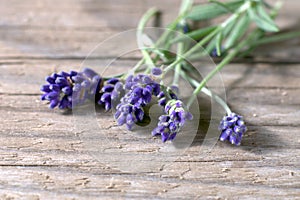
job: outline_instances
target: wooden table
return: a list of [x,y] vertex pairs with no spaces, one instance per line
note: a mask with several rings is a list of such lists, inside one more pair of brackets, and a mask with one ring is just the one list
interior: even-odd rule
[[[204,156],[199,156],[200,145],[193,145],[177,159],[147,173],[126,172],[110,168],[94,158],[87,150],[75,129],[72,115],[48,109],[39,99],[39,86],[44,83],[44,77],[54,71],[77,69],[89,52],[100,42],[112,35],[135,27],[142,14],[150,7],[156,6],[164,12],[163,19],[164,25],[175,16],[180,2],[171,0],[164,1],[102,0],[41,0],[11,1],[0,0],[0,113],[0,199],[128,199],[143,198],[158,199],[162,198],[175,199],[300,199],[300,59],[299,38],[262,47],[254,52],[254,58],[228,65],[222,72],[227,92],[227,99],[233,109],[244,116],[248,124],[249,129],[240,147],[234,147],[225,143],[218,142],[212,150]],[[299,28],[299,1],[286,0],[277,23],[283,28]],[[103,131],[114,132],[112,116],[105,114],[102,120]],[[123,60],[128,67],[137,62],[136,56]],[[114,51],[101,55],[96,55],[97,59],[104,60]],[[136,149],[135,155],[143,154]]]

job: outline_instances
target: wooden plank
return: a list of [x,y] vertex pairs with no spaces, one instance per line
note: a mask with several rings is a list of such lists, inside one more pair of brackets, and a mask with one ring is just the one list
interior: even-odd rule
[[[6,57],[12,57],[16,58],[25,56],[30,57],[44,57],[49,58],[56,57],[78,57],[83,58],[96,46],[104,40],[116,34],[129,29],[135,28],[139,19],[146,10],[152,6],[157,6],[164,14],[163,19],[164,25],[171,21],[175,17],[177,10],[168,8],[171,3],[176,9],[180,1],[152,1],[141,1],[133,3],[132,1],[110,1],[106,0],[101,2],[89,0],[89,1],[47,1],[38,2],[33,0],[24,2],[6,1],[2,0],[0,10],[3,15],[0,24],[3,28],[0,31],[0,54]],[[281,62],[299,62],[299,38],[287,42],[275,44],[271,48],[263,47],[254,54],[255,60],[273,62],[281,60]],[[300,15],[294,10],[298,7],[294,5],[293,0],[287,0],[278,21],[281,27],[285,28],[293,26],[294,30]],[[95,56],[102,57],[110,55],[117,56],[113,53],[114,47],[110,48],[106,46],[106,51],[99,52]],[[136,41],[132,39],[132,44]]]
[[[270,102],[276,103],[291,102],[288,104],[296,104],[299,99],[297,95],[299,90],[299,80],[300,75],[299,70],[300,65],[298,64],[291,65],[273,64],[230,64],[221,71],[221,76],[229,95],[231,95],[233,89],[242,89],[246,88],[250,89],[248,95],[243,97],[251,100],[252,90],[263,97],[264,90],[259,91],[257,90],[264,88],[272,93],[275,99],[271,99]],[[39,94],[40,85],[45,84],[44,78],[55,71],[59,71],[80,70],[83,60],[34,60],[23,59],[19,60],[4,60],[0,68],[1,72],[0,76],[1,80],[0,85],[0,93],[11,94]],[[124,73],[137,63],[138,60],[134,61],[130,60],[122,59],[112,63],[113,59],[98,59],[85,62],[84,67],[91,67],[101,74],[108,76],[115,74]],[[200,70],[200,72],[205,72],[206,66],[199,62]],[[216,85],[212,80],[208,85],[212,87]],[[217,87],[223,84],[218,80]],[[268,100],[261,97],[260,101]],[[238,94],[232,97],[233,98],[238,98]],[[252,99],[256,99],[253,95]],[[109,66],[107,70],[104,69]],[[212,65],[211,67],[207,69],[212,69]],[[15,86],[17,83],[18,87]]]
[[[213,146],[208,146],[209,152],[204,151],[202,129],[198,133],[191,147],[184,151],[165,153],[163,144],[158,139],[154,140],[150,135],[145,138],[135,133],[126,133],[116,126],[111,114],[100,111],[97,114],[99,137],[84,137],[86,132],[79,130],[72,112],[63,112],[56,110],[49,110],[39,99],[39,86],[44,83],[44,77],[54,71],[78,69],[88,52],[101,41],[114,34],[134,27],[145,10],[155,4],[166,14],[163,18],[165,24],[175,16],[180,1],[161,1],[105,0],[101,1],[87,0],[65,1],[51,0],[6,1],[0,0],[0,10],[2,14],[0,21],[0,140],[0,199],[100,199],[185,199],[267,199],[296,199],[300,194],[300,141],[297,137],[299,130],[300,119],[299,56],[298,39],[269,47],[263,47],[250,63],[237,63],[228,65],[221,73],[227,90],[227,100],[233,110],[245,117],[249,130],[243,138],[242,146],[236,147],[220,142]],[[287,0],[278,23],[285,28],[296,25],[299,19],[298,2]],[[86,65],[92,65],[99,73],[116,55],[116,42],[106,47],[103,55],[99,51]],[[114,68],[107,71],[107,74],[125,72],[137,62],[140,54],[133,53],[113,64]],[[113,167],[131,164],[135,167],[145,164],[154,154],[157,167],[145,167],[143,174]],[[202,128],[206,126],[210,107],[206,107],[201,113]],[[109,143],[100,142],[101,148],[91,149],[87,145],[96,143],[105,136]],[[104,147],[111,148],[111,153],[98,153]],[[124,157],[124,153],[128,154],[132,158]],[[217,86],[211,82],[212,88]]]

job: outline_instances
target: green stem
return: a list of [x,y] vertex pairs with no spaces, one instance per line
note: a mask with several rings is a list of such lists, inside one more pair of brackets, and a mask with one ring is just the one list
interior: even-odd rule
[[[157,9],[153,8],[151,8],[144,14],[140,21],[138,25],[137,34],[138,41],[142,41],[143,32],[145,27],[147,23],[151,18],[159,13],[159,11]],[[155,66],[155,65],[151,57],[148,52],[145,48],[142,48],[141,51],[143,55],[143,59],[145,60],[146,64],[147,64],[151,67]]]
[[203,49],[203,46],[206,44],[214,37],[220,32],[223,31],[224,28],[233,22],[242,14],[248,10],[251,6],[251,2],[249,1],[245,1],[245,3],[238,9],[237,13],[235,13],[222,23],[212,32],[204,38],[198,43],[188,51],[181,57],[181,59],[176,60],[168,66],[165,70],[166,72],[174,67],[184,59],[186,59],[190,56],[195,52],[199,50],[199,49]]
[[236,47],[218,64],[214,70],[213,70],[205,77],[194,91],[193,94],[189,100],[187,104],[189,106],[192,104],[196,97],[196,96],[202,89],[213,76],[218,72],[236,56],[240,51],[243,48],[251,42],[253,37],[255,36],[257,31],[255,31],[249,35],[247,39],[242,42]]
[[132,70],[134,73],[136,71],[144,64],[145,60],[143,57],[134,67]]
[[[202,92],[207,95],[214,99],[217,103],[223,107],[227,114],[230,114],[232,111],[231,110],[226,103],[222,98],[215,94],[211,91],[205,87],[204,86],[201,90],[201,92]],[[189,77],[184,73],[180,74],[187,80],[195,87],[198,87],[199,85],[198,81],[195,80]]]
[[[173,85],[178,86],[179,80],[180,75],[181,67],[182,64],[180,63],[178,63],[175,68],[174,76],[173,81]],[[181,41],[179,44],[178,42],[177,49],[177,54],[176,59],[181,59],[183,50],[184,49],[184,45]]]
[[283,41],[294,38],[300,37],[300,31],[296,31],[294,32],[290,32],[286,33],[278,34],[271,36],[269,36],[265,38],[260,39],[252,44],[250,45],[252,46],[256,46],[264,44],[278,42]]
[[175,31],[179,22],[183,19],[184,19],[186,15],[192,6],[193,2],[193,0],[182,0],[181,6],[180,7],[179,16],[167,27],[167,31],[165,31],[162,35],[157,41],[154,47],[155,48],[160,47],[160,45],[165,44],[167,44],[166,39],[167,41],[167,39],[173,31]]
[[[244,57],[250,54],[257,46],[258,45],[254,45],[256,42],[262,39],[265,39],[263,38],[265,35],[265,31],[264,31],[260,29],[260,30],[256,32],[256,37],[254,37],[253,42],[249,45],[248,49],[247,49],[239,55],[237,56],[240,58]],[[273,9],[271,10],[270,15],[271,19],[273,19],[274,20],[277,16],[281,7],[283,2],[279,1],[275,4],[275,5]]]
[[204,38],[198,43],[194,46],[188,51],[182,55],[179,59],[177,59],[166,68],[165,67],[165,72],[171,69],[179,63],[186,59],[195,52],[200,49],[203,49],[203,45],[204,45],[212,39],[221,29],[222,28],[218,27],[212,32]]

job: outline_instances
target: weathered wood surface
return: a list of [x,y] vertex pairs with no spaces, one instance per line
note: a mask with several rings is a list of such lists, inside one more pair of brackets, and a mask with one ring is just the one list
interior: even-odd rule
[[[142,173],[130,173],[107,166],[107,161],[96,160],[89,152],[75,127],[72,115],[55,111],[49,111],[47,107],[39,101],[39,85],[44,82],[44,76],[55,70],[66,70],[79,66],[90,50],[101,41],[114,34],[135,27],[139,18],[146,9],[152,6],[157,6],[165,12],[164,23],[173,17],[180,1],[154,1],[112,0],[40,1],[31,0],[25,1],[10,1],[0,0],[1,17],[0,22],[0,139],[0,199],[126,199],[143,198],[158,199],[162,198],[171,199],[300,199],[300,141],[299,137],[300,125],[300,80],[299,39],[264,47],[256,51],[254,60],[229,65],[222,72],[224,82],[227,89],[227,98],[232,108],[237,112],[245,116],[249,129],[240,148],[219,142],[209,153],[202,154],[200,145],[193,145],[178,157],[150,171]],[[299,11],[300,6],[298,1],[288,0],[277,23],[286,28],[297,27],[300,18]],[[111,115],[107,113],[99,117],[101,131],[117,135],[121,130],[115,128]],[[137,141],[137,148],[122,143],[124,149],[133,149],[132,156],[138,157],[154,150],[151,143],[141,147]],[[120,62],[116,69],[122,70],[124,66],[132,66],[138,58],[133,56]],[[114,50],[104,55],[95,55],[97,59],[105,61],[107,56],[113,56]]]

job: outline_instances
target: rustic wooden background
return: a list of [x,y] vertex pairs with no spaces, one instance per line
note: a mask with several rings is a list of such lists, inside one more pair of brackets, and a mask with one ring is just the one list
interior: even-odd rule
[[[173,199],[300,199],[300,91],[300,38],[262,47],[254,53],[254,58],[230,64],[222,71],[230,105],[235,111],[245,116],[249,129],[240,147],[236,147],[220,142],[206,156],[199,156],[200,145],[193,145],[175,161],[146,173],[130,173],[110,168],[90,155],[74,128],[72,115],[50,110],[39,99],[39,87],[44,81],[45,76],[56,70],[76,69],[81,63],[91,49],[100,42],[112,35],[135,27],[140,17],[149,7],[156,6],[162,10],[164,24],[174,17],[180,2],[172,0],[142,0],[63,0],[0,0],[0,132],[0,199],[124,199],[145,198],[158,199],[162,198]],[[284,29],[299,29],[300,13],[300,2],[292,0],[286,0],[277,23]],[[103,115],[103,131],[110,133],[115,131],[111,125],[114,123],[109,115]],[[130,58],[125,61],[129,66],[134,64],[138,58]],[[105,60],[105,55],[97,55],[99,59]],[[143,154],[136,149],[136,155]]]

